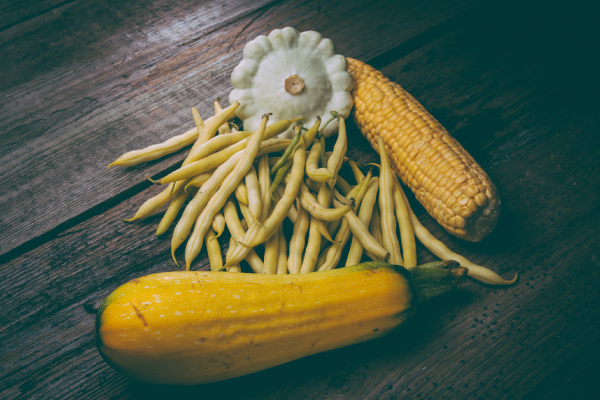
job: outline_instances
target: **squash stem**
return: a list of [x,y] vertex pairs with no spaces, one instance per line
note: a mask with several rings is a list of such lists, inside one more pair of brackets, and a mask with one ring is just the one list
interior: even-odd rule
[[421,265],[408,270],[411,280],[420,302],[442,295],[456,289],[457,285],[465,281],[467,278],[468,269],[460,266],[458,262],[454,261],[440,261]]

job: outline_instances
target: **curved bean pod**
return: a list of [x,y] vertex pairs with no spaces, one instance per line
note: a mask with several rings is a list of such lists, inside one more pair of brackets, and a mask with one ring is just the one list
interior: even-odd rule
[[[232,133],[232,132],[227,122],[218,128],[219,134],[219,135],[223,135]],[[214,102],[215,114],[216,114],[223,110],[220,104],[220,98],[216,98]]]
[[261,222],[265,220],[268,216],[271,205],[270,189],[271,183],[271,178],[269,166],[269,162],[270,160],[268,154],[266,154],[259,159],[258,167],[258,171],[259,189],[262,207],[260,218]]
[[308,130],[304,135],[305,145],[307,149],[310,147],[314,140],[318,132],[320,125],[321,121],[321,117],[317,116],[316,120],[312,126]]
[[[378,199],[377,195],[378,191],[379,181],[379,177],[373,177],[369,183],[369,186],[362,201],[358,217],[367,227],[370,222],[374,206]],[[362,257],[364,247],[358,239],[359,238],[353,237],[345,266],[349,266],[359,264]],[[381,245],[381,241],[377,243]],[[374,240],[378,240],[375,237]]]
[[299,212],[298,217],[294,225],[292,238],[290,240],[288,262],[288,272],[291,274],[296,274],[300,273],[302,262],[302,256],[304,249],[307,231],[309,227],[310,217],[309,213],[302,207],[298,203],[298,208]]
[[345,120],[342,116],[338,116],[339,124],[339,130],[338,135],[333,151],[331,155],[327,161],[327,168],[334,176],[334,181],[341,167],[342,166],[347,149],[347,140],[346,131]]
[[259,221],[262,213],[262,204],[258,178],[255,170],[253,166],[251,166],[245,177],[245,182],[248,198],[248,205],[251,215],[253,219]]
[[278,259],[277,264],[277,274],[287,274],[287,251],[288,247],[283,231],[283,224],[281,224],[278,229],[279,247]]
[[300,187],[301,197],[300,201],[302,208],[308,211],[311,215],[320,220],[331,222],[337,220],[343,217],[345,213],[353,209],[353,205],[346,205],[340,208],[335,208],[331,209],[323,206],[318,201],[310,192],[307,186],[302,182]]
[[243,181],[241,181],[238,185],[235,191],[235,196],[238,201],[239,202],[247,206],[248,204],[248,196],[247,191],[245,185]]
[[[361,220],[357,216],[353,211],[349,211],[344,217],[348,222],[350,230],[354,236],[362,245],[364,249],[372,254],[379,259],[386,261],[390,256],[389,252],[369,233],[368,226]],[[336,201],[333,202],[337,206],[342,206],[342,204]]]
[[185,185],[184,189],[187,193],[189,187],[199,187],[203,185],[212,175],[215,171],[217,169],[214,169],[200,174],[193,178]]
[[182,191],[178,193],[172,201],[160,222],[156,232],[156,236],[159,236],[167,232],[167,231],[177,216],[179,212],[183,206],[188,197],[189,193]]
[[[237,245],[238,247],[238,242],[242,240],[245,234],[246,230],[244,229],[245,221],[240,221],[235,204],[230,198],[226,203],[223,209],[223,213],[226,224],[230,232],[232,239],[230,243],[229,249],[227,254],[230,254]],[[247,253],[248,254],[245,259],[255,273],[262,273],[264,266],[263,262],[253,249]]]
[[334,178],[334,176],[330,170],[326,168],[319,168],[318,163],[320,159],[321,147],[321,143],[316,141],[313,145],[309,154],[307,158],[306,167],[306,173],[309,177],[313,181],[322,183]]
[[[228,272],[237,272],[237,273],[241,272],[241,268],[239,264],[233,264],[231,265],[226,267],[225,270]],[[227,254],[234,248],[236,244],[234,239],[232,236],[230,239],[228,252]]]
[[212,228],[216,233],[215,239],[216,238],[217,238],[223,234],[225,227],[225,220],[223,215],[221,211],[220,211],[216,213],[212,223]]
[[211,271],[219,271],[223,269],[223,261],[221,252],[221,248],[214,230],[210,228],[207,233],[205,238],[207,250],[208,257],[211,269]]
[[162,143],[149,146],[143,149],[135,150],[126,153],[120,156],[119,158],[108,165],[107,170],[112,166],[118,165],[123,166],[134,166],[146,162],[155,160],[176,152],[194,143],[198,137],[198,128],[193,128],[183,134],[170,138]]
[[[377,203],[376,203],[373,208],[371,219],[369,225],[369,231],[374,238],[382,245],[382,238],[380,218],[379,207]],[[373,261],[377,261],[375,258]]]
[[268,274],[277,274],[278,265],[279,251],[280,242],[278,230],[276,230],[267,241],[265,245],[264,260],[264,264],[263,273]]

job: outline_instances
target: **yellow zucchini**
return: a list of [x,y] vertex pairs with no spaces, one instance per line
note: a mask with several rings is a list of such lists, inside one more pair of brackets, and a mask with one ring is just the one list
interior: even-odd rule
[[158,273],[133,280],[117,289],[107,297],[99,309],[96,325],[96,344],[104,359],[117,370],[139,381],[164,384],[187,385],[214,382],[255,372],[313,354],[381,337],[399,325],[414,312],[415,305],[421,300],[449,291],[466,275],[465,270],[453,262],[431,263],[411,270],[381,262],[370,262],[329,271],[298,275],[237,274],[199,271]]

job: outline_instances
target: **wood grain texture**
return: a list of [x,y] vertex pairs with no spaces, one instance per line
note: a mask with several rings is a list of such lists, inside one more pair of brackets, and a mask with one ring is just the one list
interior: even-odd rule
[[[415,4],[411,2],[317,2],[279,1],[245,2],[239,1],[223,3],[214,1],[201,4],[192,1],[168,2],[104,2],[74,4],[63,16],[4,42],[1,49],[10,61],[0,66],[0,143],[0,177],[5,185],[0,200],[5,207],[0,222],[0,256],[35,238],[43,238],[22,248],[18,254],[48,239],[43,236],[54,229],[61,231],[81,221],[79,215],[105,202],[111,205],[132,187],[141,183],[146,172],[152,176],[182,161],[183,153],[139,168],[105,170],[106,166],[124,152],[159,142],[193,127],[189,109],[195,105],[204,116],[212,115],[212,100],[218,96],[227,97],[231,89],[229,79],[232,69],[239,62],[244,44],[256,36],[284,26],[293,26],[301,30],[315,29],[338,44],[338,51],[367,60],[472,7],[475,1],[467,0],[451,5],[439,0]],[[387,15],[396,15],[395,24],[383,24]]]
[[[530,399],[587,398],[594,391],[582,379],[593,379],[592,368],[599,363],[600,234],[596,228],[599,215],[600,175],[597,99],[586,95],[594,81],[584,77],[590,66],[582,52],[588,46],[575,25],[566,39],[551,29],[566,16],[564,12],[542,11],[532,5],[514,13],[508,7],[494,18],[453,25],[443,36],[435,38],[426,27],[412,52],[396,62],[380,66],[386,75],[401,84],[440,120],[488,172],[500,192],[504,211],[496,231],[482,243],[467,243],[451,237],[415,203],[411,203],[427,228],[454,250],[508,277],[517,270],[522,274],[517,285],[509,288],[486,287],[472,282],[453,295],[423,306],[418,315],[384,339],[316,355],[236,380],[188,388],[157,387],[131,381],[106,366],[93,346],[94,311],[106,294],[128,280],[149,273],[170,270],[169,237],[154,237],[159,215],[137,224],[124,224],[117,218],[130,215],[157,187],[128,197],[105,210],[101,209],[52,239],[0,265],[0,398],[87,398],[91,399],[187,397],[253,399],[395,399],[400,397],[426,399]],[[361,162],[377,158],[353,125],[349,126],[349,156]],[[271,13],[286,21],[275,5],[246,28],[252,38]],[[301,24],[344,26],[349,15],[342,20],[324,20],[320,14],[306,19]],[[166,161],[137,169],[136,174],[173,165]],[[419,262],[434,260],[419,244]],[[44,187],[38,188],[46,204],[53,202]],[[568,64],[577,56],[579,61],[578,76]],[[347,55],[358,57],[370,47]],[[198,268],[207,260],[200,254]],[[356,32],[351,46],[360,41]],[[256,15],[241,18],[249,23]],[[364,12],[358,17],[370,23]]]

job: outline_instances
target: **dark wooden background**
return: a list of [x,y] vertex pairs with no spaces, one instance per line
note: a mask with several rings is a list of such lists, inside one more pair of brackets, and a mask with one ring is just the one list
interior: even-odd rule
[[[600,268],[599,232],[600,156],[598,82],[598,35],[593,9],[575,2],[486,1],[462,0],[334,1],[262,0],[258,1],[136,0],[10,0],[0,2],[0,399],[90,399],[154,397],[280,399],[516,399],[593,398],[598,394],[595,372],[600,368]],[[143,175],[161,176],[180,165],[184,152],[140,167],[106,169],[107,164],[124,152],[164,140],[193,126],[189,108],[196,105],[204,117],[212,115],[212,99],[229,96],[231,71],[240,60],[244,44],[255,37],[286,26],[317,31],[334,41],[338,53],[367,61],[407,89],[434,114],[490,174],[502,197],[503,215],[495,232],[481,243],[470,244],[449,236],[416,204],[412,203],[424,224],[450,248],[508,277],[521,273],[517,286],[494,289],[470,281],[456,294],[424,306],[416,317],[387,338],[314,356],[231,381],[186,388],[155,387],[126,379],[105,364],[94,347],[92,331],[98,302],[118,286],[141,275],[174,269],[169,253],[170,236],[154,237],[160,215],[133,225],[121,222],[158,188],[150,188]],[[350,129],[349,155],[359,161],[376,157],[353,125]],[[420,262],[435,260],[426,250],[419,246]]]

